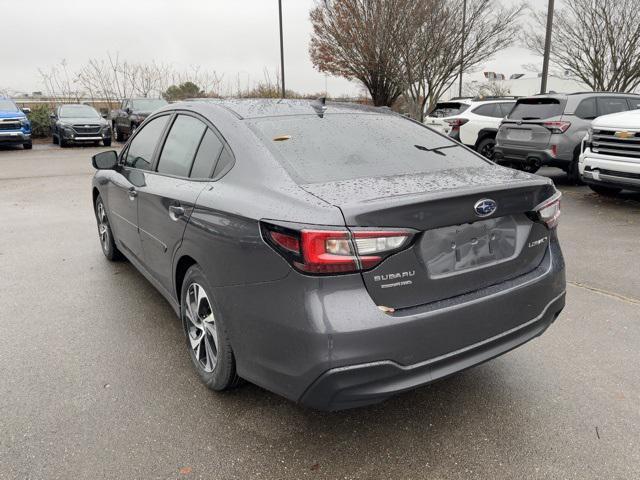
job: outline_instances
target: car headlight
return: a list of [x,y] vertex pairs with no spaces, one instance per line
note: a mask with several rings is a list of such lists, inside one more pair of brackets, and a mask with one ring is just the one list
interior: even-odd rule
[[26,118],[24,118],[20,120],[21,126],[25,127],[29,127],[30,125],[30,121]]

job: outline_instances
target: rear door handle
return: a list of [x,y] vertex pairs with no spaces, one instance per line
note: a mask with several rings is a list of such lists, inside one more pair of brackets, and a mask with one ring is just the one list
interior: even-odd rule
[[128,191],[128,193],[130,200],[134,200],[137,197],[138,193],[135,189],[136,188],[131,187]]
[[180,206],[172,205],[173,206],[169,206],[169,214],[170,218],[174,221],[176,221],[185,214],[185,210],[184,208]]

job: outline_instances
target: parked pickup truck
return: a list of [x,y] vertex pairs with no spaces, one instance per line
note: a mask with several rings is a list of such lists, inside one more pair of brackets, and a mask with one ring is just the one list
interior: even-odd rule
[[0,97],[0,145],[23,145],[24,149],[32,149],[31,130],[31,123],[25,114],[30,113],[30,109],[25,109],[21,110],[10,98]]
[[116,141],[125,141],[145,119],[148,116],[154,111],[168,104],[168,102],[162,99],[138,98],[126,99],[122,101],[120,108],[111,112],[111,117],[113,134]]
[[591,189],[602,195],[613,195],[625,189],[640,191],[640,109],[624,112],[601,116],[594,120],[583,143],[583,149],[579,161],[579,170],[583,181],[588,184]]

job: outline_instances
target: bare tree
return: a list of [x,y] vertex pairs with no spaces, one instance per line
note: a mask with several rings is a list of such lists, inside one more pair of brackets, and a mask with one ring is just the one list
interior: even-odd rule
[[[406,75],[406,93],[414,118],[422,121],[425,111],[431,109],[458,77],[461,63],[463,72],[473,71],[497,52],[510,45],[517,32],[517,21],[525,6],[521,4],[509,7],[503,6],[498,0],[467,0],[467,19],[463,30],[461,23],[462,0],[419,0],[415,2],[419,7],[413,15],[417,25],[410,30],[411,35],[406,39],[402,53]],[[460,47],[464,41],[464,56],[460,57]]]
[[[551,63],[596,91],[613,91],[628,92],[635,91],[640,85],[640,18],[637,14],[638,0],[563,0],[563,5],[555,11],[551,48]],[[529,49],[539,54],[543,53],[546,11],[533,11],[534,26],[526,33],[525,41]]]
[[376,106],[390,106],[404,91],[403,63],[398,53],[410,18],[410,12],[417,0],[318,0],[310,15],[313,30],[310,45],[310,56],[315,67],[322,72],[360,81],[368,90]]

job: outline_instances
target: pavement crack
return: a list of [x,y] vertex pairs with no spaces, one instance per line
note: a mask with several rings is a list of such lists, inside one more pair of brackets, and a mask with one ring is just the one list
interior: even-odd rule
[[638,299],[602,289],[588,285],[578,282],[573,282],[569,281],[567,283],[573,286],[611,297],[624,302],[635,305],[640,305],[640,299]]

